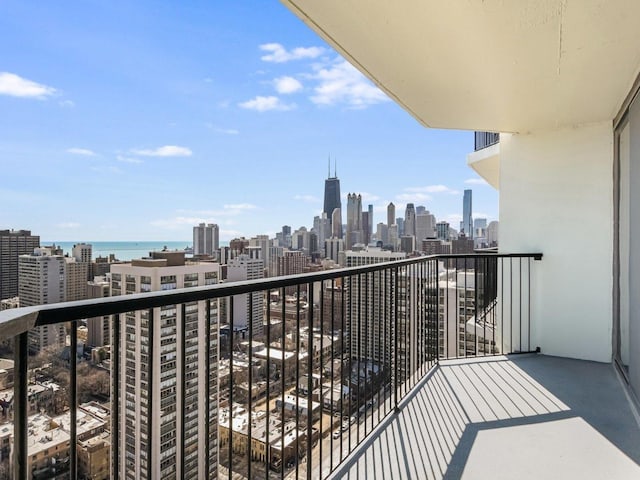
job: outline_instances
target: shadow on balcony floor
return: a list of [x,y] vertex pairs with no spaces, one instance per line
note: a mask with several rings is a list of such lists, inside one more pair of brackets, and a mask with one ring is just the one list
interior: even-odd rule
[[332,478],[455,479],[537,479],[542,478],[623,479],[640,478],[640,426],[612,365],[537,355],[527,355],[442,362],[402,404],[400,412],[387,418],[358,451],[337,470]]

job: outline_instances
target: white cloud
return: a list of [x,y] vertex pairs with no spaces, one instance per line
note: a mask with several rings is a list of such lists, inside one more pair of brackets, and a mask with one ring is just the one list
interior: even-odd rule
[[73,147],[66,150],[68,154],[69,153],[76,155],[89,156],[96,156],[96,153],[89,149]]
[[315,203],[320,202],[320,199],[312,195],[295,195],[293,199],[298,200],[308,203]]
[[119,162],[135,164],[140,164],[144,162],[140,159],[133,157],[128,157],[120,155],[117,155],[116,158]]
[[476,185],[488,185],[488,184],[484,179],[480,178],[470,178],[464,181],[465,184]]
[[120,174],[124,173],[121,169],[116,166],[115,166],[109,165],[111,166],[95,166],[91,167],[91,170],[96,172],[99,173],[116,174]]
[[76,222],[64,222],[56,225],[58,228],[69,229],[74,229],[80,227],[80,224]]
[[143,156],[160,157],[187,157],[192,155],[192,151],[188,148],[179,146],[167,145],[153,149],[139,149],[130,151],[134,154]]
[[274,79],[274,86],[277,92],[281,94],[290,94],[302,90],[303,86],[301,82],[294,78],[290,76],[285,76]]
[[382,91],[370,82],[354,67],[345,60],[342,59],[329,65],[314,65],[314,73],[309,76],[319,82],[314,89],[315,95],[311,96],[309,100],[318,105],[333,105],[341,103],[354,108],[365,108],[370,105],[388,101],[390,100]]
[[460,214],[449,214],[446,218],[453,228],[457,229],[459,228],[459,224],[462,220],[462,215]]
[[282,45],[278,43],[261,44],[259,47],[263,52],[268,52],[267,54],[262,56],[261,59],[266,62],[282,63],[294,60],[307,59],[313,59],[318,57],[324,53],[325,49],[321,47],[298,47],[288,50]]
[[29,80],[8,72],[0,72],[0,95],[5,95],[24,98],[28,98],[45,99],[53,95],[58,91],[55,88]]
[[435,193],[443,193],[456,194],[460,194],[460,191],[452,189],[444,185],[438,184],[440,185],[432,185],[421,187],[411,187],[405,188],[405,191],[410,192]]
[[[366,203],[371,203],[380,200],[380,197],[374,194],[373,194],[366,192],[361,192],[362,200],[363,204]],[[363,207],[364,209],[364,204]]]
[[285,111],[294,109],[297,105],[293,104],[284,104],[277,96],[256,96],[255,98],[238,104],[241,108],[263,112],[273,110]]
[[[420,202],[426,202],[432,200],[431,196],[425,193],[417,192],[410,193],[405,193],[397,195],[396,199],[403,202],[415,203]],[[398,208],[397,204],[395,208]]]
[[217,127],[211,123],[206,123],[205,126],[215,132],[218,133],[226,135],[237,135],[240,133],[239,130],[235,129],[227,128],[223,128]]
[[71,108],[75,107],[75,103],[73,101],[69,100],[62,100],[58,102],[59,106],[66,108]]
[[241,203],[239,204],[226,204],[224,205],[224,209],[229,210],[251,210],[259,208],[255,205],[248,203]]
[[[245,203],[224,205],[221,210],[176,210],[177,215],[170,218],[160,219],[154,220],[148,223],[152,226],[172,230],[184,230],[185,226],[192,226],[201,223],[215,223],[228,226],[236,224],[232,217],[241,216],[248,211],[259,208],[253,204]],[[241,234],[234,230],[223,230],[220,231],[221,239],[224,235],[233,237]]]

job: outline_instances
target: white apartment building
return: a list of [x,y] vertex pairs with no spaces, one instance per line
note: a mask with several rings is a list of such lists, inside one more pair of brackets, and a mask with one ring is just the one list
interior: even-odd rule
[[201,223],[198,225],[193,227],[193,255],[206,255],[213,256],[219,247],[219,226],[216,224],[209,224]]
[[[263,303],[263,292],[254,292],[250,294],[235,295],[233,298],[233,316],[230,320],[233,326],[233,330],[237,332],[248,332],[249,321],[252,325],[252,333],[254,337],[262,335],[264,318]],[[227,282],[259,279],[264,277],[264,262],[259,256],[259,252],[254,252],[254,256],[242,254],[229,261],[227,265]]]
[[84,243],[77,243],[72,248],[72,257],[76,259],[77,262],[87,263],[91,263],[92,259],[92,245]]
[[[66,300],[67,280],[65,273],[66,262],[64,256],[50,255],[50,250],[43,248],[35,248],[33,254],[18,256],[18,294],[21,307],[62,302]],[[64,346],[66,334],[64,324],[60,324],[37,327],[29,331],[29,348],[32,353],[38,352],[42,349],[52,346]]]
[[[128,479],[173,478],[208,479],[217,477],[217,438],[218,396],[217,374],[218,356],[218,306],[216,301],[211,301],[210,323],[207,319],[207,303],[202,301],[156,308],[150,311],[138,311],[125,314],[120,329],[120,362],[119,397],[111,399],[120,405],[120,417],[112,420],[119,422],[119,437],[112,440],[119,443],[120,456],[117,466],[120,478]],[[183,252],[166,254],[155,253],[151,259],[134,260],[130,263],[113,265],[111,275],[111,294],[116,295],[170,290],[218,283],[221,267],[216,263],[185,263]],[[210,427],[209,438],[205,438],[207,421]]]

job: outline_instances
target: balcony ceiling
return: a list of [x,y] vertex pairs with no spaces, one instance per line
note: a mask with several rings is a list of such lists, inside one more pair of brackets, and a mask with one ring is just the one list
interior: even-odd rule
[[285,5],[420,122],[427,127],[512,132],[522,132],[610,120],[615,116],[637,75],[640,65],[640,2],[633,0],[608,1],[602,0],[469,0],[465,1],[407,0],[400,2],[385,0],[282,0]]

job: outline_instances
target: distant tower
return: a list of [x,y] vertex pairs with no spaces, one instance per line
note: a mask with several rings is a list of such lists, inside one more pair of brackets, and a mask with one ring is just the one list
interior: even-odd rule
[[[330,173],[330,160],[329,163],[329,168],[328,177],[325,181],[324,198],[324,211],[331,224],[331,229],[334,233],[337,230],[333,227],[334,217],[334,212],[337,208],[341,212],[340,182],[337,176],[337,168],[334,162],[334,173],[333,178]],[[342,238],[342,227],[339,230],[339,238]],[[340,218],[340,225],[341,223],[341,216],[339,212]]]
[[345,247],[348,251],[354,244],[363,242],[362,225],[362,198],[360,194],[350,193],[347,198],[347,237],[345,243]]
[[390,202],[387,208],[387,227],[391,227],[395,222],[395,205],[391,202]]
[[416,232],[416,213],[413,202],[406,205],[405,215],[404,230],[404,235],[409,236],[415,236]]
[[341,208],[337,208],[333,210],[331,225],[332,232],[332,236],[336,238],[342,238]]
[[473,238],[473,232],[472,209],[472,190],[468,189],[464,190],[463,205],[463,214],[462,227],[464,230],[464,232],[469,239]]
[[370,239],[373,235],[373,226],[374,222],[373,213],[373,205],[369,203],[368,207],[368,211],[369,231],[369,237]]
[[30,230],[0,230],[0,300],[18,296],[18,260],[20,255],[29,255],[33,253],[34,249],[40,246],[40,237],[36,235],[32,235]]
[[194,255],[206,255],[213,256],[215,252],[219,247],[219,228],[217,224],[210,224],[200,223],[199,225],[193,227],[193,251]]

